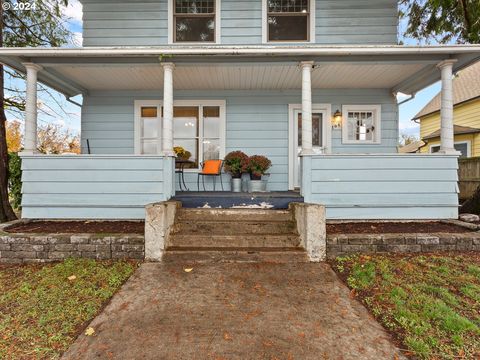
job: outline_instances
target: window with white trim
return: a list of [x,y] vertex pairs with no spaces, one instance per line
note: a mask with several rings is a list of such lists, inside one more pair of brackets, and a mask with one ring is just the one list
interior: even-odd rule
[[159,154],[161,150],[162,116],[162,109],[160,101],[150,100],[143,101],[135,101],[135,154]]
[[216,38],[216,4],[217,0],[173,0],[173,38],[174,42],[215,42]]
[[314,11],[315,1],[311,0],[265,0],[264,9],[264,42],[307,42],[311,41],[314,35],[313,28]]
[[342,133],[343,143],[350,144],[377,144],[381,143],[381,105],[346,105],[342,107],[343,120]]
[[[464,158],[472,156],[471,155],[471,141],[466,141],[454,142],[454,149],[461,153],[460,158]],[[430,153],[436,153],[440,151],[440,145],[431,145],[430,148]]]
[[[201,162],[211,159],[222,159],[225,155],[225,100],[209,100],[199,101],[180,100],[174,102],[173,126],[174,138],[174,147],[181,147],[192,155],[188,158],[192,163],[184,168],[199,169]],[[161,133],[163,110],[161,101],[156,101],[157,108],[154,101],[140,101],[135,101],[135,154],[161,154]]]

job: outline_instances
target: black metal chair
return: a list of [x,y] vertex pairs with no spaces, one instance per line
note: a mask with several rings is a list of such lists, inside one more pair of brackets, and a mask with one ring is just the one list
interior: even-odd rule
[[223,160],[206,160],[205,162],[201,163],[202,169],[198,174],[197,181],[197,187],[200,192],[200,177],[202,177],[203,190],[206,191],[204,178],[205,176],[209,177],[213,177],[213,191],[215,191],[216,185],[216,178],[220,176],[220,180],[222,191],[224,190],[222,179],[222,174]]

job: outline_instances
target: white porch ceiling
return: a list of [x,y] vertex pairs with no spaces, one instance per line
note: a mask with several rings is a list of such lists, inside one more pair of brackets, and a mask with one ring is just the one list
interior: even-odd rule
[[[301,72],[297,65],[291,64],[285,64],[258,64],[222,65],[211,64],[198,66],[179,64],[174,71],[174,88],[181,90],[206,90],[221,89],[232,90],[237,89],[244,90],[267,89],[301,89]],[[51,69],[56,73],[88,90],[161,90],[163,86],[163,70],[160,64],[136,65],[76,65],[52,65]],[[428,66],[424,63],[391,64],[379,63],[332,63],[317,65],[312,74],[312,88],[392,88]]]

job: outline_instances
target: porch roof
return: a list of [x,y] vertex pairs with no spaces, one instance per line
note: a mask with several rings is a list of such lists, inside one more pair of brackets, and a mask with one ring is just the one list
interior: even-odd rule
[[454,72],[459,70],[480,58],[480,45],[430,46],[324,46],[312,45],[290,46],[217,46],[122,47],[58,48],[0,48],[0,61],[8,66],[24,72],[23,62],[33,62],[43,67],[38,76],[39,80],[69,97],[95,90],[160,90],[163,83],[163,69],[159,66],[160,61],[175,62],[174,79],[175,89],[198,90],[221,89],[301,89],[301,76],[297,66],[299,61],[315,61],[316,67],[312,74],[312,88],[387,88],[395,92],[411,94],[440,79],[440,73],[436,67],[440,61],[450,58],[455,58]]

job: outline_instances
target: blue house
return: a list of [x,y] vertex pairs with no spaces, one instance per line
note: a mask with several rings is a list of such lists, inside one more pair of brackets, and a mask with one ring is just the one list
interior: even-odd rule
[[[174,146],[181,146],[191,152],[193,165],[185,171],[186,186],[194,190],[201,161],[222,158],[230,151],[241,150],[250,155],[266,155],[272,162],[267,190],[282,192],[299,190],[305,202],[325,204],[329,219],[379,219],[456,218],[458,214],[457,157],[453,142],[452,74],[480,58],[480,47],[472,45],[442,46],[397,46],[397,0],[200,0],[82,0],[84,13],[83,48],[0,48],[0,62],[27,74],[25,145],[23,153],[23,218],[72,218],[141,219],[145,217],[145,204],[171,199],[180,190],[174,163]],[[56,89],[68,98],[83,95],[81,127],[82,155],[45,155],[36,153],[37,111],[37,81]],[[397,154],[399,133],[397,93],[411,95],[438,80],[442,81],[441,150],[434,154]],[[224,183],[228,184],[229,176],[224,174]]]

